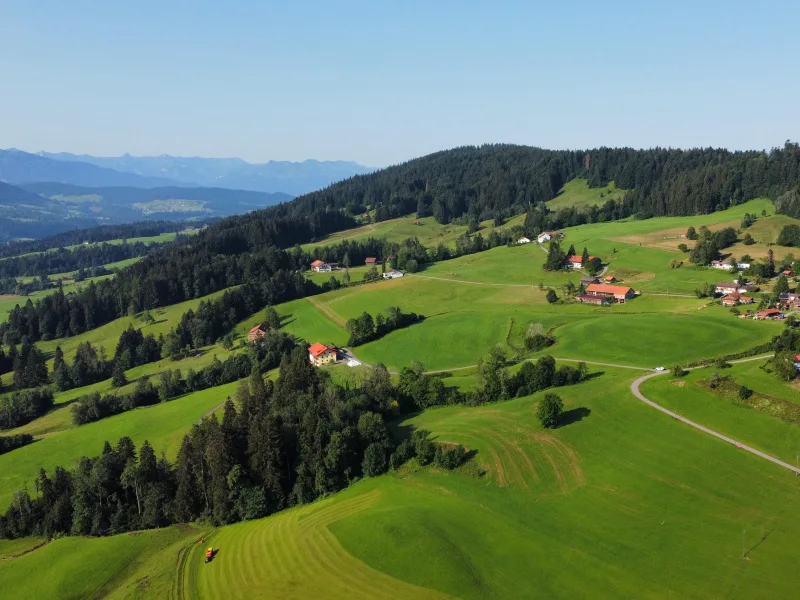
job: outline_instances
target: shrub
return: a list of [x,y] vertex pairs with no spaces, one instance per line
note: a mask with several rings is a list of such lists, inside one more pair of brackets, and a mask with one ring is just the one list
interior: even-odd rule
[[559,300],[555,291],[551,289],[549,289],[546,295],[546,299],[548,303],[553,304],[555,303]]
[[452,470],[458,467],[463,461],[466,455],[466,449],[461,445],[448,445],[438,444],[436,448],[434,461],[435,460],[436,465],[447,470]]
[[738,395],[741,400],[746,400],[750,398],[753,392],[750,389],[743,385],[741,385],[738,391]]
[[563,412],[563,402],[557,394],[547,393],[539,404],[537,411],[537,415],[543,427],[548,428],[556,428]]
[[681,365],[675,365],[672,370],[672,375],[675,377],[681,377],[687,374],[688,372],[689,371],[684,370]]

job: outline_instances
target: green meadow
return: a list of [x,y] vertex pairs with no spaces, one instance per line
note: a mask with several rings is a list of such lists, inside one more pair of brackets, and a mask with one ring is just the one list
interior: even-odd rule
[[571,181],[563,186],[556,198],[545,203],[549,209],[553,211],[575,207],[601,205],[609,200],[620,201],[624,196],[627,190],[617,188],[613,181],[609,182],[608,186],[597,188],[590,188],[587,180],[579,178]]
[[8,505],[15,491],[27,486],[29,492],[34,492],[33,481],[40,468],[51,470],[58,465],[70,467],[83,456],[94,456],[99,455],[106,440],[115,445],[120,437],[128,436],[138,445],[148,439],[158,455],[163,451],[172,460],[176,456],[183,436],[197,420],[228,397],[233,395],[237,384],[232,383],[186,395],[168,402],[140,408],[78,427],[57,432],[24,447],[0,456],[0,508]]

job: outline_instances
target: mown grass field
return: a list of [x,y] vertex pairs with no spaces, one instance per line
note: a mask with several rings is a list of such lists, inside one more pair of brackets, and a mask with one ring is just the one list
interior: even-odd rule
[[601,205],[610,200],[618,201],[623,198],[627,190],[617,188],[614,182],[609,182],[608,186],[597,188],[590,188],[587,180],[579,178],[571,181],[564,185],[556,198],[545,203],[549,209],[554,211],[574,207]]
[[178,552],[200,534],[192,527],[170,527],[165,529],[140,532],[105,538],[64,538],[53,541],[25,556],[0,562],[0,587],[13,600],[37,600],[51,597],[66,600],[92,598],[167,598],[171,591],[171,581]]
[[24,447],[0,456],[0,507],[8,506],[14,492],[27,486],[30,492],[34,492],[33,482],[40,467],[51,470],[58,465],[70,468],[81,456],[95,456],[100,453],[106,440],[115,445],[120,437],[128,436],[138,445],[148,439],[158,455],[163,451],[171,459],[175,458],[183,436],[199,418],[235,392],[236,382],[186,395],[168,402],[141,408],[95,422],[55,433]]
[[[634,374],[605,368],[602,374],[581,385],[557,390],[565,400],[569,423],[554,431],[542,431],[534,412],[540,395],[476,408],[458,406],[429,410],[397,424],[400,429],[422,427],[431,430],[437,440],[463,443],[476,453],[472,463],[453,473],[410,465],[397,472],[364,481],[335,496],[264,519],[219,528],[206,539],[218,552],[212,564],[203,564],[203,548],[190,538],[157,547],[155,554],[168,547],[177,566],[172,598],[468,598],[665,598],[753,597],[794,598],[800,579],[795,566],[795,541],[800,531],[800,517],[794,509],[800,497],[800,481],[779,468],[674,421],[632,398],[626,391]],[[39,550],[20,559],[16,570],[0,569],[0,583],[11,574],[25,599],[52,583],[19,576],[44,563]],[[89,557],[89,545],[109,545],[95,560],[139,543],[122,536],[105,540],[61,540],[76,546],[67,556]],[[96,587],[110,576],[86,574],[83,585]],[[176,548],[181,542],[188,551],[178,561]],[[65,562],[56,562],[57,574],[65,573]],[[167,572],[162,563],[152,576]],[[140,597],[158,597],[143,590]]]

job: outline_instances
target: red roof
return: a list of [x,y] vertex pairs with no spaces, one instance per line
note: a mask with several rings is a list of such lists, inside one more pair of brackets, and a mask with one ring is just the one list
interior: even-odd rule
[[758,312],[759,315],[767,316],[781,314],[780,310],[776,308],[768,308],[768,309]]
[[789,270],[786,270],[782,271],[783,276],[784,275],[789,276],[793,275],[793,271]]
[[372,257],[369,257],[365,259],[365,263],[368,264],[374,263],[376,262],[376,258]]
[[313,345],[309,347],[309,353],[315,358],[317,358],[324,353],[330,349],[326,346],[318,342],[313,344]]
[[[582,256],[573,255],[566,258],[568,262],[581,263],[582,265]],[[588,259],[590,261],[598,260],[598,258],[594,256],[589,256]]]
[[314,268],[318,267],[324,264],[324,262],[320,260],[316,260],[311,263],[311,267]]
[[249,334],[254,334],[258,332],[266,332],[266,327],[263,323],[255,326],[250,330]]
[[586,289],[587,292],[592,293],[598,293],[620,295],[626,295],[633,290],[632,288],[625,286],[618,286],[603,284],[590,284]]

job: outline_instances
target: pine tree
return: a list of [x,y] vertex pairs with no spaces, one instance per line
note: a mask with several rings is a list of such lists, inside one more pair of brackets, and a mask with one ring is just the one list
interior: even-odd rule
[[112,376],[112,388],[118,388],[122,387],[128,383],[128,381],[125,375],[125,372],[121,364],[115,362],[115,364]]
[[567,257],[572,256],[574,256],[576,252],[574,245],[571,244],[566,254],[567,254]]
[[588,264],[590,255],[589,254],[588,250],[585,246],[582,253],[581,262],[583,267],[584,267]]

